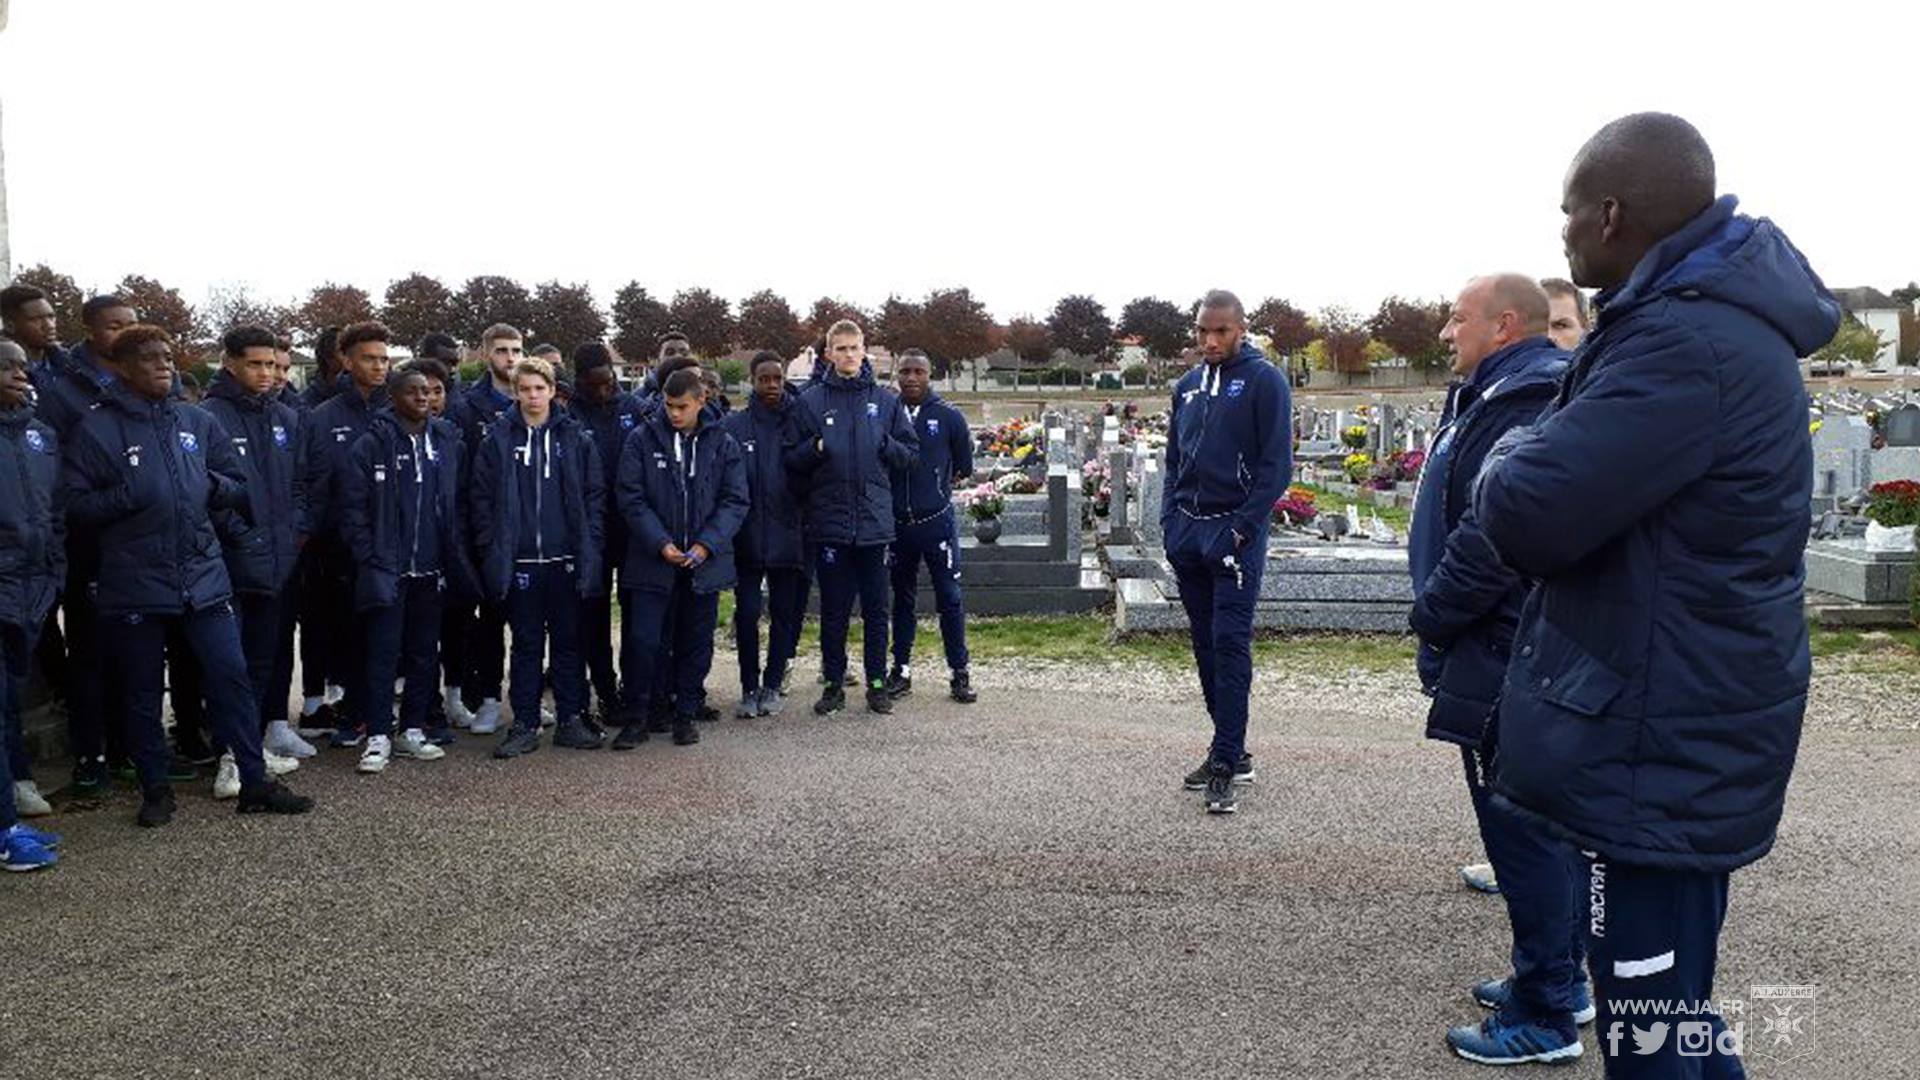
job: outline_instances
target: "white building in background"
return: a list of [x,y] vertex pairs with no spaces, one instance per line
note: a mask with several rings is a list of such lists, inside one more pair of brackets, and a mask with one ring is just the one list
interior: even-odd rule
[[1875,371],[1890,371],[1895,367],[1901,344],[1902,315],[1905,306],[1873,287],[1833,288],[1833,294],[1847,312],[1868,329],[1878,334],[1882,342],[1882,347],[1872,366]]

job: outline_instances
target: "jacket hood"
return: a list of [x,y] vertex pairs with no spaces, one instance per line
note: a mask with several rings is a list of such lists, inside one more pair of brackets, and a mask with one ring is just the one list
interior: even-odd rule
[[855,390],[869,388],[876,385],[876,379],[870,362],[863,361],[860,371],[853,377],[842,376],[837,371],[830,369],[822,376],[821,381],[830,388],[846,390]]
[[157,409],[170,413],[178,403],[176,399],[170,396],[155,402],[150,402],[127,389],[120,383],[116,382],[108,387],[100,402],[101,407],[110,407],[130,416],[145,417]]
[[11,434],[16,434],[22,431],[34,418],[34,411],[31,405],[24,403],[11,409],[0,410],[0,428]]
[[750,394],[746,408],[742,411],[755,415],[763,415],[784,416],[793,405],[797,396],[796,387],[790,382],[784,385],[779,405],[772,407],[765,405],[757,394]]
[[[566,410],[555,408],[550,412],[544,428],[556,431],[569,428],[576,429],[581,427],[580,421]],[[508,421],[513,430],[524,436],[530,427],[524,420],[519,404],[511,405],[501,416]]]
[[1776,225],[1766,218],[1757,219],[1736,213],[1737,197],[1728,194],[1648,251],[1627,281],[1612,294],[1595,300],[1604,307],[1623,310],[1660,297],[1697,293],[1745,310],[1773,327],[1803,357],[1832,339],[1840,324],[1841,308],[1802,254]]
[[248,392],[224,368],[218,371],[206,391],[206,397],[228,401],[238,407],[256,411],[264,409],[268,401],[274,399],[272,395],[255,395]]
[[1503,396],[1519,390],[1544,384],[1556,383],[1568,368],[1569,354],[1559,348],[1543,335],[1536,335],[1511,344],[1489,356],[1478,365],[1467,383],[1488,397]]

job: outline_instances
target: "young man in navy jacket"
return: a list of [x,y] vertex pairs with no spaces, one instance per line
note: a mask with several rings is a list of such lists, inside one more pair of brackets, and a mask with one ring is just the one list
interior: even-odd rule
[[[478,347],[487,365],[487,373],[448,407],[448,419],[458,427],[466,447],[469,470],[477,463],[488,431],[515,406],[515,369],[526,356],[523,334],[512,326],[500,322],[485,329]],[[464,723],[478,735],[494,734],[501,722],[501,687],[506,673],[506,606],[484,595],[479,598],[477,615],[463,620],[471,628],[466,643],[468,668],[461,682],[463,709],[449,711],[456,727]],[[468,518],[468,535],[478,537],[481,523]],[[471,516],[474,495],[469,486],[468,507]],[[483,553],[475,550],[476,564]]]
[[53,605],[64,572],[63,527],[54,499],[59,470],[58,443],[52,428],[34,419],[27,357],[17,342],[0,338],[0,871],[29,871],[56,863],[59,837],[20,823],[20,814],[52,812],[32,781],[21,735],[21,702],[35,639]]
[[629,696],[615,749],[629,749],[647,737],[644,695],[654,683],[653,669],[669,652],[674,705],[673,738],[678,746],[697,742],[696,718],[705,700],[704,684],[711,667],[719,593],[735,583],[733,540],[748,512],[749,487],[739,445],[704,413],[708,403],[701,370],[690,367],[671,373],[661,388],[660,407],[631,435],[622,453],[617,500],[630,540],[622,574],[623,666]]
[[[810,584],[806,567],[799,494],[790,479],[783,457],[796,401],[785,380],[785,361],[777,354],[766,350],[754,356],[751,372],[753,394],[746,408],[726,415],[723,426],[741,448],[749,483],[750,509],[734,545],[737,574],[734,627],[743,694],[735,715],[740,718],[775,715],[783,708],[782,685],[796,651]],[[761,667],[759,624],[763,610],[771,616],[765,665]]]
[[[234,327],[223,338],[224,364],[201,407],[222,423],[246,480],[246,513],[223,512],[215,516],[226,544],[226,559],[236,595],[250,681],[258,700],[264,750],[284,756],[306,759],[317,753],[287,722],[292,667],[281,663],[283,632],[291,627],[291,585],[298,558],[299,508],[302,484],[297,467],[298,414],[276,396],[276,335],[261,326]],[[230,762],[222,760],[222,774],[229,773]],[[221,787],[230,786],[238,774],[232,774]]]
[[614,577],[626,554],[626,527],[611,494],[615,491],[621,454],[628,438],[641,421],[641,407],[633,395],[621,390],[613,368],[611,351],[602,342],[586,342],[575,349],[572,358],[576,394],[569,409],[593,438],[609,494],[605,525],[605,550],[601,592],[583,604],[584,619],[582,632],[585,658],[597,705],[598,716],[589,715],[589,725],[598,728],[621,708],[613,645],[612,598]]
[[585,723],[587,689],[580,640],[582,602],[600,589],[604,530],[604,478],[592,440],[577,420],[554,409],[555,374],[547,362],[527,357],[513,369],[517,404],[487,429],[473,467],[472,522],[482,595],[505,609],[512,634],[510,693],[513,727],[495,750],[495,757],[510,758],[538,750],[544,657],[551,639],[553,688],[558,712],[555,746],[596,750],[603,742]]
[[1254,769],[1245,745],[1251,677],[1251,642],[1255,604],[1260,594],[1272,508],[1291,482],[1291,403],[1286,379],[1246,337],[1245,309],[1233,293],[1217,290],[1207,293],[1196,316],[1195,335],[1205,360],[1180,379],[1173,392],[1166,452],[1166,476],[1161,514],[1167,553],[1188,618],[1198,673],[1214,732],[1205,762],[1184,780],[1188,790],[1205,790],[1204,805],[1209,813],[1232,813],[1238,808],[1233,785],[1253,781]]
[[889,695],[897,699],[911,693],[911,656],[916,633],[916,589],[921,563],[926,564],[935,594],[940,630],[950,676],[950,696],[959,703],[972,703],[978,696],[971,686],[962,594],[959,534],[952,503],[953,484],[972,475],[972,436],[964,416],[932,392],[930,363],[924,351],[909,348],[896,361],[895,376],[903,406],[918,438],[919,455],[911,467],[893,469],[892,483],[897,535],[890,553],[892,570],[894,667],[887,684]]
[[814,546],[821,593],[821,641],[825,689],[813,709],[824,716],[845,708],[846,642],[855,595],[859,597],[863,617],[865,686],[869,711],[882,714],[893,711],[886,685],[888,619],[886,553],[896,536],[891,471],[912,468],[917,456],[917,438],[897,395],[877,385],[865,353],[864,334],[856,323],[842,319],[827,331],[830,372],[801,393],[792,438],[785,455],[790,469],[806,479],[809,489],[805,519],[807,540]]
[[306,629],[334,633],[343,657],[346,696],[340,709],[340,724],[329,741],[335,749],[360,746],[365,726],[365,638],[353,630],[353,588],[356,569],[341,529],[343,501],[355,443],[369,427],[377,410],[384,406],[390,332],[379,322],[362,322],[344,328],[337,342],[344,366],[339,391],[310,414],[300,437],[303,492],[306,502],[303,531],[309,545],[320,545],[316,586],[325,592],[317,599],[327,624]]
[[98,599],[130,686],[130,738],[134,741],[143,799],[137,820],[143,826],[165,825],[174,816],[175,800],[167,776],[168,750],[160,713],[164,646],[169,629],[178,625],[202,673],[214,734],[235,756],[241,779],[239,812],[303,813],[313,805],[267,775],[260,744],[257,702],[249,684],[229,578],[212,517],[215,509],[246,513],[245,476],[220,424],[204,411],[172,402],[174,367],[171,338],[157,327],[136,326],[119,333],[110,349],[118,380],[104,401],[77,426],[63,457],[62,490],[70,521],[99,529],[101,543]]
[[[454,727],[470,727],[473,717],[463,701],[461,687],[468,669],[468,646],[472,631],[474,608],[478,602],[477,581],[470,574],[463,584],[457,575],[447,580],[442,596],[442,619],[438,650],[440,671],[446,686],[435,685],[426,728],[429,741],[441,747],[455,742]],[[463,413],[460,389],[455,375],[459,346],[449,335],[437,332],[426,335],[416,348],[416,357],[405,366],[428,377],[427,399],[431,417],[448,425],[453,440],[462,444],[454,482],[456,522],[468,568],[471,572],[471,553],[464,550],[469,530],[471,459],[456,418]]]
[[[357,767],[361,773],[382,773],[394,754],[420,761],[439,760],[446,753],[429,738],[426,728],[437,685],[442,602],[450,580],[469,580],[456,504],[461,444],[452,426],[431,416],[428,374],[404,365],[388,378],[390,409],[381,411],[355,445],[342,506],[342,531],[358,568],[354,603],[366,629],[368,742]],[[392,738],[395,676],[405,679],[397,739]]]

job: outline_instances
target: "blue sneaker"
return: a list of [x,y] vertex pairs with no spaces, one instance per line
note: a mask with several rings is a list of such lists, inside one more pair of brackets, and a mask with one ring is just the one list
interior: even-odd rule
[[[1486,980],[1474,986],[1472,992],[1474,999],[1485,1008],[1498,1011],[1507,1005],[1511,995],[1511,976]],[[1594,1022],[1597,1011],[1592,999],[1590,982],[1584,976],[1577,979],[1574,988],[1574,1006],[1572,1015],[1576,1025],[1586,1025]]]
[[1461,1057],[1481,1064],[1512,1065],[1532,1062],[1570,1065],[1583,1054],[1583,1046],[1576,1032],[1558,1030],[1543,1024],[1509,1020],[1499,1012],[1478,1024],[1454,1027],[1447,1032],[1446,1043]]
[[57,834],[38,829],[23,822],[13,827],[45,848],[56,849],[61,845],[61,837]]
[[34,838],[32,831],[23,826],[17,825],[0,834],[0,871],[17,872],[31,871],[54,865],[58,860],[57,853]]

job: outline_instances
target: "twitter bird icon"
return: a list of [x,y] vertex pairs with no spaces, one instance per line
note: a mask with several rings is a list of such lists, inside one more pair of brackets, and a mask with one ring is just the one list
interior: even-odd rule
[[1656,1054],[1665,1043],[1669,1029],[1669,1024],[1663,1021],[1654,1023],[1645,1031],[1637,1025],[1632,1025],[1631,1030],[1635,1054],[1644,1056]]

